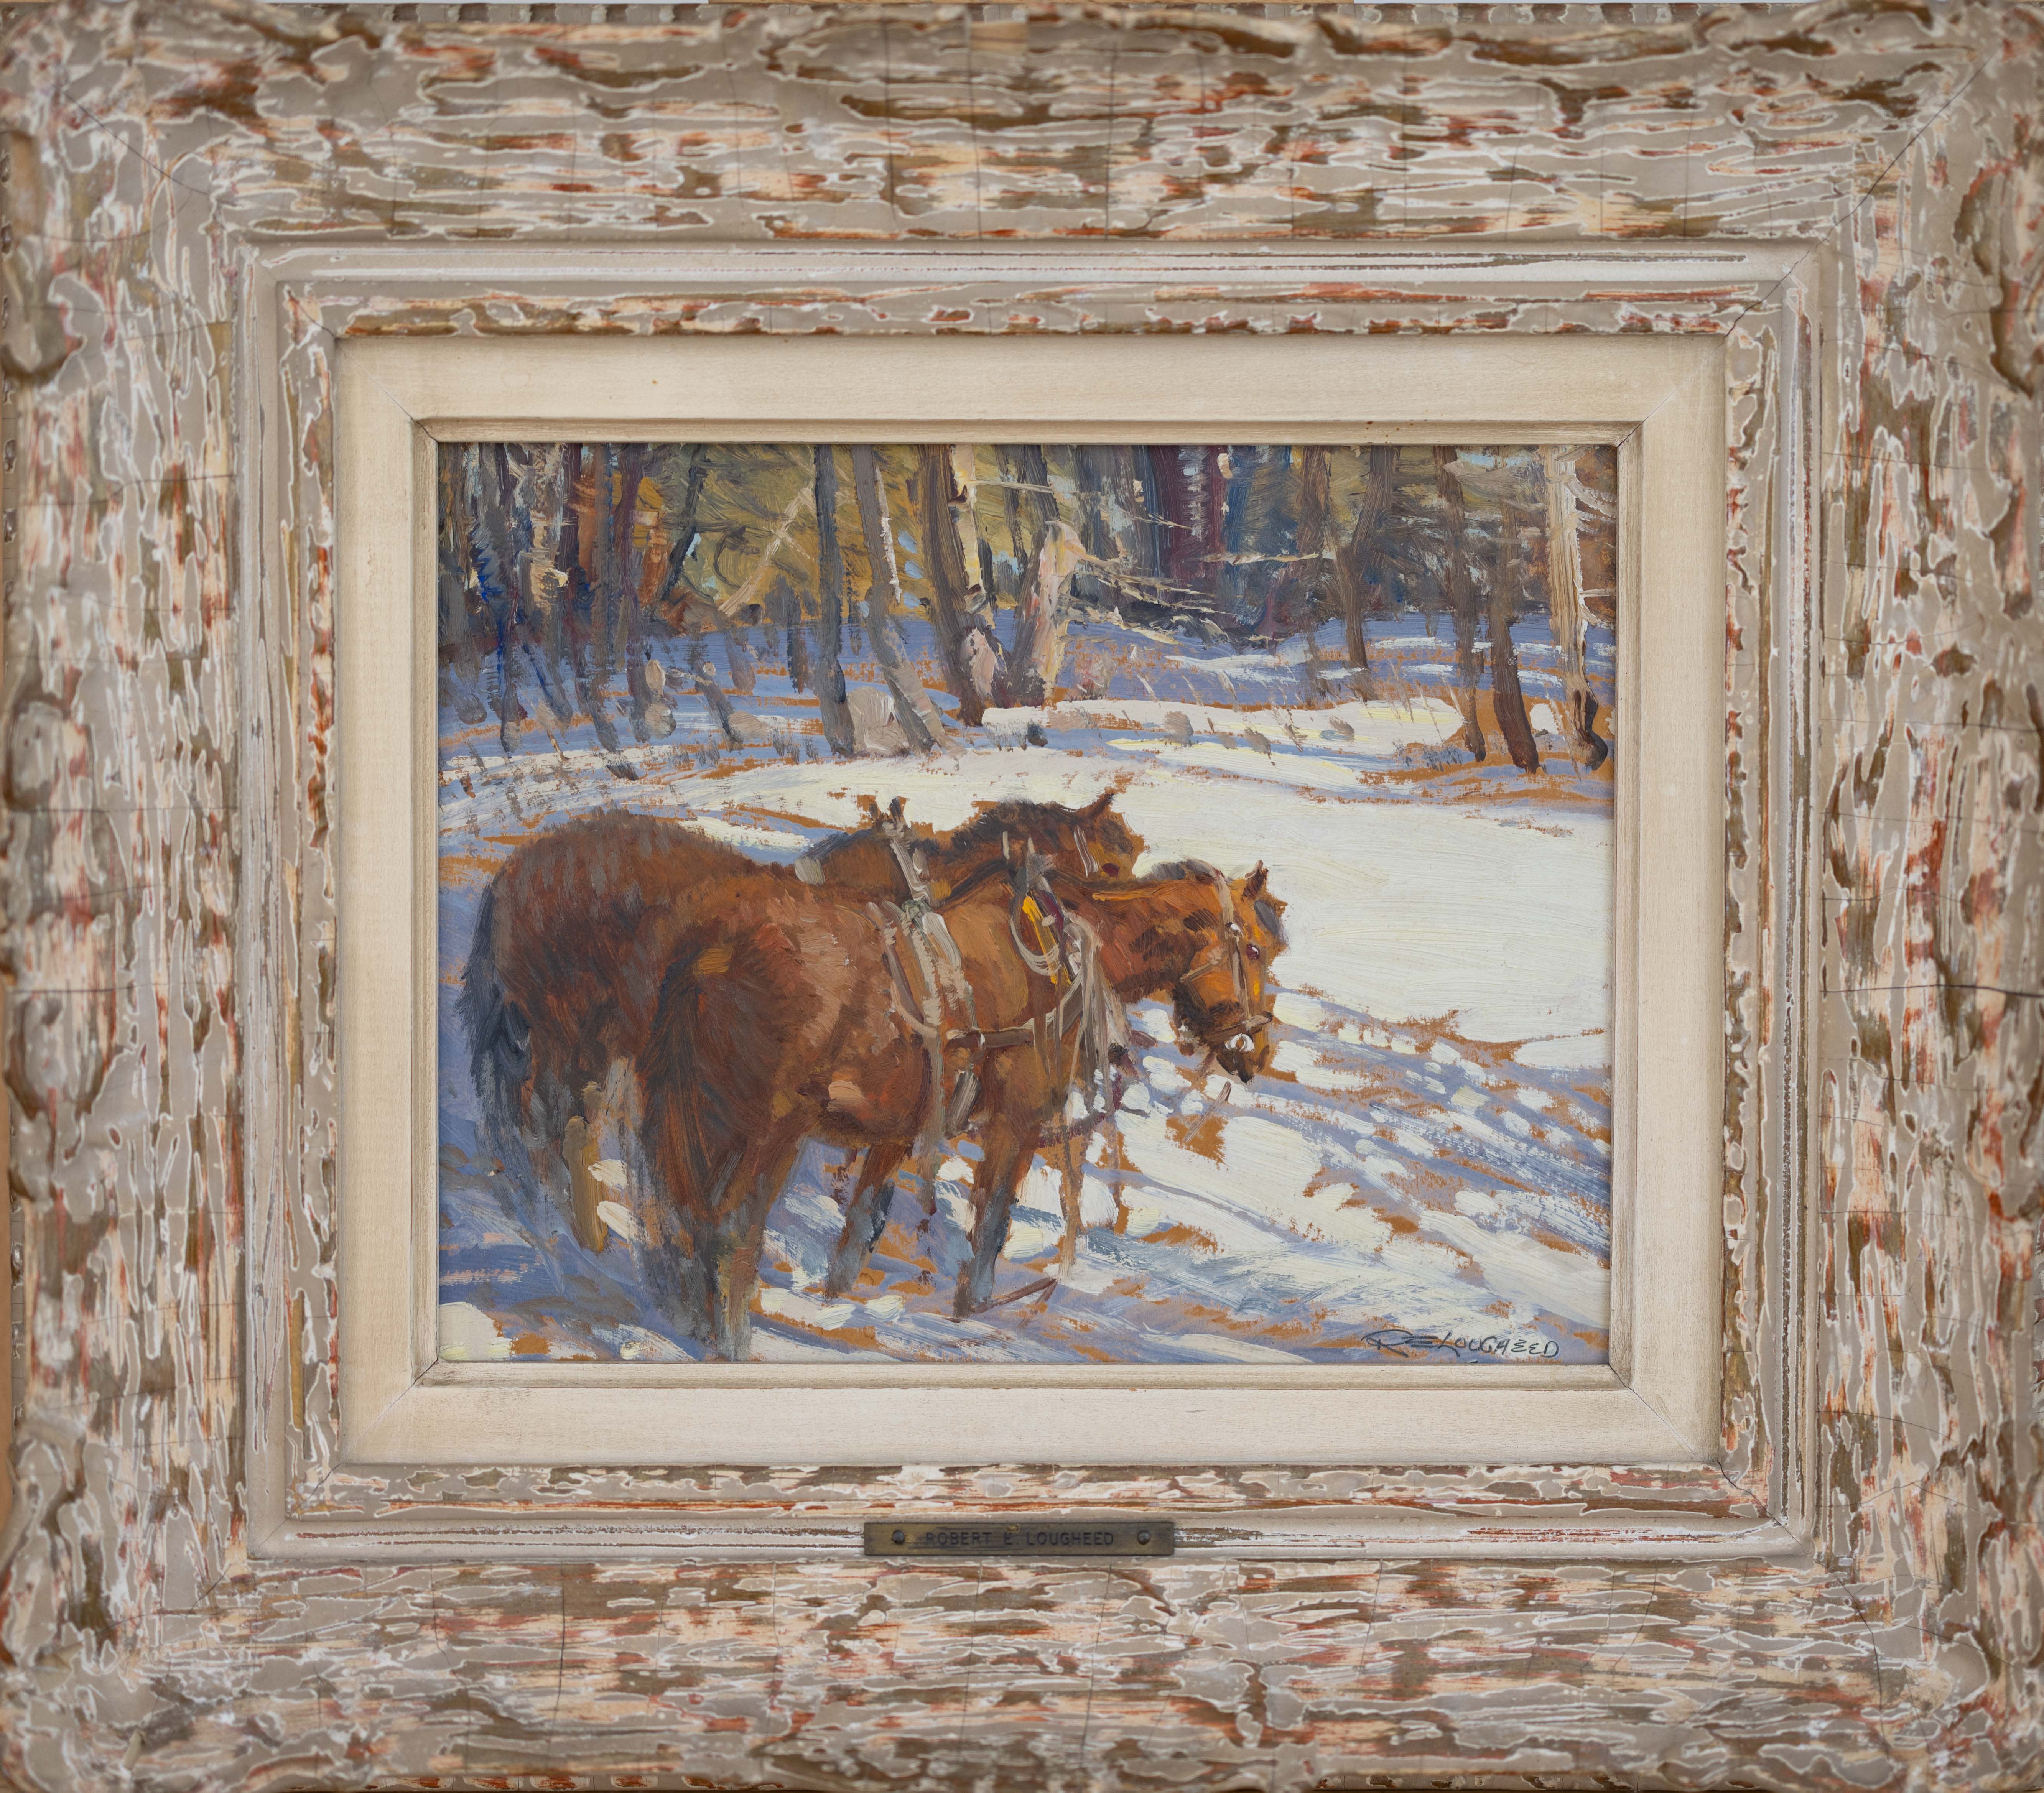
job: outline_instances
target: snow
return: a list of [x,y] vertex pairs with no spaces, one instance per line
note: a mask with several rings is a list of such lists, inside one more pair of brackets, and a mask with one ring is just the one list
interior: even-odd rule
[[[1238,873],[1262,861],[1287,908],[1272,1071],[1245,1088],[1181,1058],[1161,1006],[1139,1007],[1140,1078],[1119,1118],[1120,1150],[1099,1135],[1089,1142],[1078,1261],[1055,1286],[960,1322],[948,1310],[970,1220],[970,1142],[942,1167],[934,1213],[905,1174],[865,1283],[842,1299],[820,1286],[840,1221],[841,1154],[811,1146],[773,1212],[754,1327],[759,1360],[1113,1362],[1604,1361],[1608,1342],[1612,783],[1576,768],[1551,733],[1537,777],[1454,748],[1453,642],[1406,616],[1380,622],[1371,641],[1373,698],[1328,689],[1297,647],[1262,654],[1097,628],[1074,632],[1066,669],[1089,693],[1038,710],[997,712],[928,758],[831,760],[813,705],[764,662],[754,693],[733,701],[764,725],[747,748],[725,748],[686,676],[670,671],[676,734],[607,754],[587,729],[532,726],[508,762],[495,729],[442,714],[440,936],[443,1355],[667,1361],[699,1353],[652,1299],[628,1229],[593,1254],[483,1159],[452,1000],[483,881],[517,843],[563,816],[608,806],[674,816],[759,858],[785,861],[859,818],[859,797],[903,797],[913,820],[947,828],[991,798],[1083,802],[1112,785],[1152,863],[1197,856]],[[1009,1295],[1054,1273],[1062,1225],[1055,1170],[1040,1161],[1024,1183],[997,1292]],[[1534,628],[1520,648],[1529,693],[1554,658]],[[599,1173],[616,1188],[633,1154],[611,1140]],[[927,640],[909,639],[935,689]],[[1608,689],[1608,641],[1593,661]]]

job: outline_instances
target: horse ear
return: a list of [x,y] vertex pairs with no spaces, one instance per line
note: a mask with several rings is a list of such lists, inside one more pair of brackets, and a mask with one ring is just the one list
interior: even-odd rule
[[1244,900],[1253,900],[1263,893],[1267,885],[1268,877],[1267,868],[1260,861],[1253,872],[1245,881],[1242,894]]
[[856,799],[861,813],[870,823],[877,825],[881,819],[881,811],[877,800],[870,794],[861,793]]
[[1098,820],[1110,807],[1117,793],[1114,789],[1103,792],[1092,804],[1085,807],[1081,812],[1082,816],[1087,820]]
[[898,794],[892,801],[889,810],[892,819],[898,824],[902,819],[905,811],[905,797]]

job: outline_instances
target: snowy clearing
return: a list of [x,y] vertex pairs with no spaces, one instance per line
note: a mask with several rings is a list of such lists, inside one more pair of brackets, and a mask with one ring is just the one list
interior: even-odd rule
[[[729,748],[678,667],[667,676],[678,725],[671,738],[603,752],[589,731],[532,725],[508,762],[495,730],[442,712],[440,1058],[443,1355],[666,1361],[699,1354],[651,1301],[629,1238],[588,1253],[551,1211],[531,1211],[478,1151],[476,1105],[452,1004],[483,884],[513,847],[554,820],[602,807],[676,816],[760,858],[790,860],[819,837],[858,823],[859,797],[905,797],[912,821],[949,828],[990,798],[1085,801],[1112,784],[1153,864],[1192,855],[1238,873],[1262,860],[1288,909],[1272,1073],[1246,1088],[1193,1073],[1160,1007],[1137,1009],[1141,1075],[1112,1138],[1089,1141],[1078,1262],[1055,1289],[957,1322],[948,1310],[969,1221],[970,1142],[955,1142],[931,1215],[907,1173],[864,1283],[843,1300],[821,1292],[847,1183],[837,1151],[809,1147],[770,1219],[754,1340],[758,1359],[1159,1363],[1604,1361],[1607,1350],[1612,889],[1611,775],[1581,773],[1550,734],[1535,777],[1450,749],[1458,718],[1445,694],[1451,649],[1408,615],[1379,625],[1370,701],[1326,690],[1301,652],[1204,648],[1106,628],[1074,629],[1070,658],[1089,695],[1035,710],[999,712],[931,758],[832,761],[820,739],[815,703],[766,664],[742,708],[756,741]],[[1040,1160],[1021,1191],[999,1289],[1017,1290],[1054,1270],[1061,1227],[1055,1166]],[[1538,629],[1519,646],[1529,697],[1554,687]],[[1596,667],[1608,690],[1608,640]]]

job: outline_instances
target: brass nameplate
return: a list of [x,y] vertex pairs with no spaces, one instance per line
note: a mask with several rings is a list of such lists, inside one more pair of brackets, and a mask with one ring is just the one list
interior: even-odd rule
[[1050,1515],[1015,1518],[955,1520],[910,1519],[868,1521],[863,1526],[864,1554],[868,1557],[1007,1557],[1010,1558],[1168,1557],[1174,1553],[1175,1537],[1173,1521],[1150,1518],[1105,1518]]

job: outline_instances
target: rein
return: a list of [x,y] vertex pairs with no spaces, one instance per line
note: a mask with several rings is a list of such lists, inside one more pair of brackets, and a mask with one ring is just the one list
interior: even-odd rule
[[[949,1138],[965,1129],[980,1096],[982,1069],[990,1054],[1032,1046],[1065,1105],[1074,1084],[1083,1085],[1085,1115],[1074,1118],[1066,1108],[1043,1137],[1062,1138],[1066,1152],[1066,1233],[1060,1258],[1069,1263],[1078,1229],[1076,1141],[1103,1121],[1112,1126],[1120,1098],[1114,1053],[1126,1035],[1124,1010],[1101,968],[1100,940],[1058,900],[1054,881],[1068,877],[1096,902],[1155,895],[1146,881],[1117,881],[1111,891],[1047,864],[1026,839],[1017,857],[1004,835],[1001,854],[934,900],[924,862],[898,820],[881,820],[908,894],[905,901],[868,905],[881,936],[893,1009],[928,1056],[930,1097],[920,1140],[919,1166],[927,1211],[936,1211],[936,1173]],[[996,875],[1009,877],[1009,933],[1021,965],[1062,991],[1051,1008],[1005,1028],[979,1027],[971,984],[944,916]],[[1209,1014],[1224,1000],[1200,988],[1224,974],[1232,1006],[1228,1044],[1246,1053],[1273,1017],[1251,1012],[1244,938],[1227,877],[1211,865],[1185,861],[1182,872],[1212,885],[1220,931],[1204,954],[1174,981],[1174,990],[1197,1010]],[[947,1083],[947,1054],[960,1048],[968,1060]],[[1220,1045],[1201,1034],[1209,1065]],[[1075,1047],[1069,1075],[1063,1074],[1066,1043]],[[1083,863],[1093,863],[1081,842]]]
[[[1051,1075],[1051,1057],[1075,1034],[1080,1039],[1081,1066],[1089,1085],[1105,1077],[1108,1055],[1106,988],[1099,972],[1097,944],[1089,931],[1067,914],[1050,888],[1048,866],[1025,843],[1020,862],[991,862],[937,901],[932,897],[924,867],[899,824],[883,817],[881,824],[909,893],[905,902],[869,904],[869,912],[880,931],[893,1006],[901,1021],[922,1044],[928,1060],[931,1096],[919,1154],[927,1208],[935,1211],[937,1167],[948,1135],[963,1129],[978,1098],[980,1066],[989,1053],[1033,1045]],[[944,914],[997,872],[1012,874],[1009,934],[1024,965],[1039,976],[1066,988],[1050,1011],[1009,1027],[990,1030],[979,1027],[973,991]],[[946,1090],[945,1053],[962,1046],[971,1058]],[[1039,935],[1047,921],[1052,950],[1034,948],[1023,938],[1025,922]],[[922,992],[919,996],[909,973],[903,948],[915,962]],[[966,1025],[947,1025],[946,1000]]]

